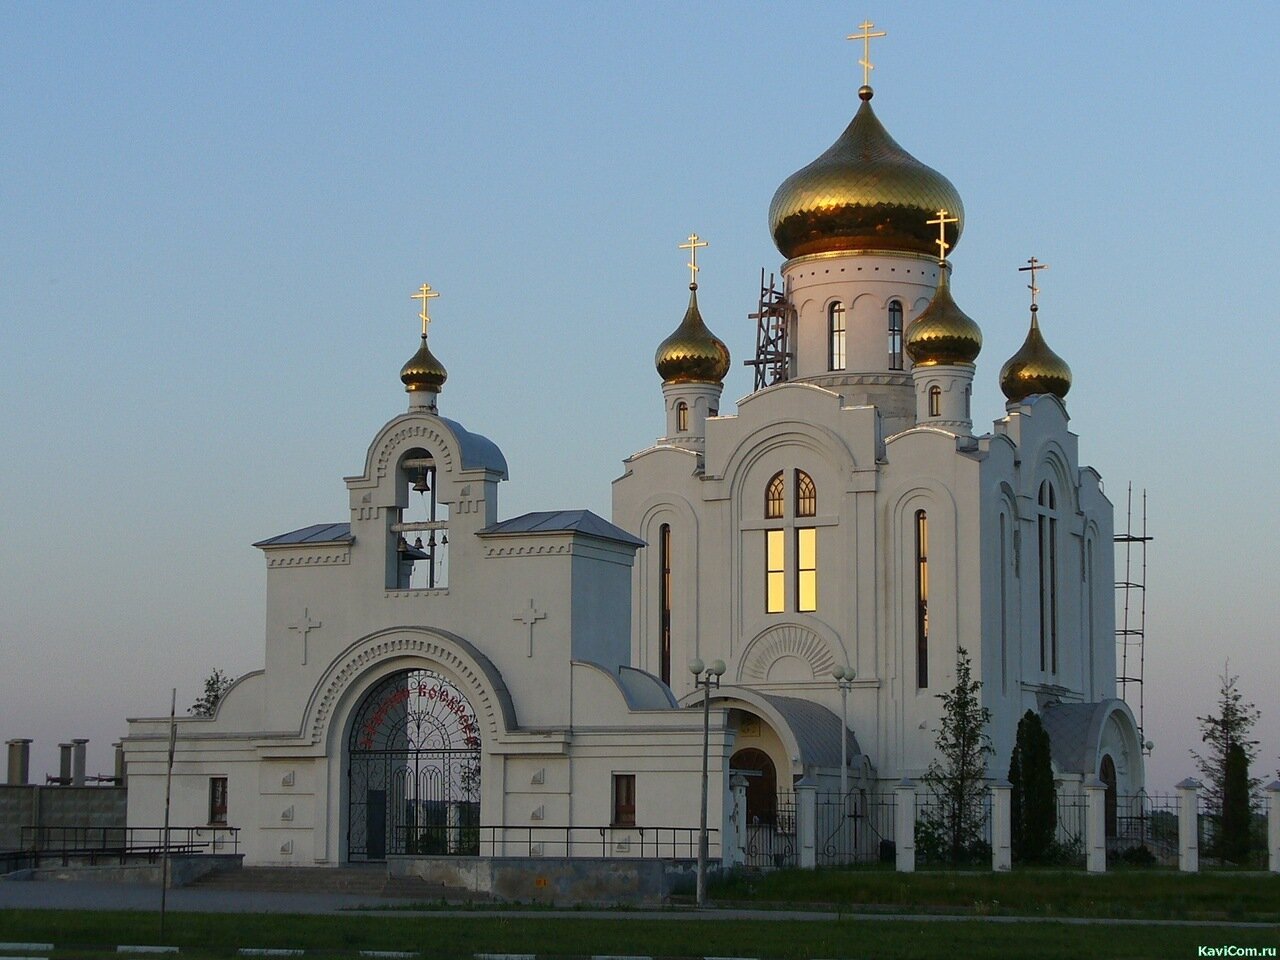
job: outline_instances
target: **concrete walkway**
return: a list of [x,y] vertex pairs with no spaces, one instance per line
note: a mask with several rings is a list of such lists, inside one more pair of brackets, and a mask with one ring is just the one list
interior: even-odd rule
[[[1072,925],[1211,927],[1276,930],[1276,924],[1257,922],[989,916],[889,913],[862,911],[769,910],[735,907],[696,910],[689,908],[634,910],[602,909],[555,910],[541,909],[406,909],[406,900],[339,893],[239,891],[195,888],[170,889],[167,906],[173,912],[329,914],[352,914],[394,917],[471,917],[677,920],[794,920],[803,921],[878,920],[921,922],[1058,923]],[[0,881],[0,909],[57,909],[159,911],[160,891],[154,886],[97,882]]]

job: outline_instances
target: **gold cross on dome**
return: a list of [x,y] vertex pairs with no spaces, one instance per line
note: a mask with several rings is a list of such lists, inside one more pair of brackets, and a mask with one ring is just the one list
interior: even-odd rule
[[1034,311],[1038,310],[1037,300],[1036,299],[1040,289],[1036,283],[1036,272],[1040,270],[1048,269],[1049,265],[1039,261],[1034,256],[1027,259],[1028,266],[1018,268],[1020,273],[1029,271],[1031,275],[1031,283],[1027,286],[1031,293],[1031,309]]
[[422,323],[422,336],[426,338],[430,321],[428,306],[429,308],[429,300],[440,296],[439,292],[434,290],[429,283],[424,283],[419,289],[411,298],[422,301],[422,307],[419,317]]
[[926,221],[927,225],[937,225],[939,229],[939,239],[935,241],[939,248],[939,264],[945,263],[947,250],[952,246],[946,242],[945,237],[946,225],[959,222],[957,217],[948,217],[948,211],[940,208],[937,212],[937,219]]
[[862,33],[849,35],[846,39],[850,41],[862,40],[864,44],[864,54],[859,63],[863,68],[864,72],[863,85],[869,87],[870,73],[873,68],[870,58],[870,40],[874,38],[881,38],[887,36],[887,32],[871,32],[874,25],[871,21],[865,21],[858,26]]
[[691,260],[687,265],[691,271],[691,284],[696,284],[696,275],[700,268],[696,265],[696,253],[698,248],[708,247],[709,243],[701,239],[696,233],[692,233],[686,242],[678,245],[679,249],[690,249],[691,253]]

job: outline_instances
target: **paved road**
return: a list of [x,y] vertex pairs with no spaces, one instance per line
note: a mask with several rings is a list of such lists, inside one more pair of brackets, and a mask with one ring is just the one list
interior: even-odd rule
[[[1276,924],[1247,922],[1023,917],[959,916],[729,908],[698,911],[687,909],[647,910],[529,910],[451,909],[411,910],[404,899],[340,893],[240,891],[194,887],[171,889],[168,896],[168,909],[181,912],[330,914],[357,912],[364,915],[478,917],[482,916],[688,920],[694,918],[705,921],[755,919],[823,921],[854,918],[924,922],[951,922],[976,920],[995,923],[1042,923],[1216,927],[1275,929]],[[149,885],[99,882],[0,881],[0,908],[35,908],[97,910],[159,910],[159,889]]]

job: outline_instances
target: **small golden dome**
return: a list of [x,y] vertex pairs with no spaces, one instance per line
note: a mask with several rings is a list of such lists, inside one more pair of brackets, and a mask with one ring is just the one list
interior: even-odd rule
[[1033,305],[1030,329],[1022,346],[1003,366],[1000,376],[1001,389],[1010,401],[1018,402],[1034,394],[1050,393],[1064,400],[1072,384],[1072,375],[1069,365],[1048,347],[1039,329],[1035,305]]
[[983,340],[979,326],[956,305],[950,293],[948,276],[950,268],[943,266],[940,271],[939,284],[933,298],[925,309],[908,327],[905,333],[904,349],[916,365],[938,365],[973,364],[981,349]]
[[699,312],[696,296],[697,284],[690,284],[691,294],[687,311],[677,329],[660,344],[655,355],[655,364],[664,384],[700,382],[720,384],[730,368],[730,356],[727,346],[707,328]]
[[400,377],[405,386],[406,392],[426,391],[440,392],[447,377],[447,372],[444,366],[430,351],[427,344],[427,337],[424,333],[421,338],[421,344],[418,350],[402,368]]
[[944,176],[912,157],[889,136],[870,106],[871,89],[865,86],[858,92],[863,101],[851,123],[833,145],[816,160],[787,178],[774,194],[769,213],[770,228],[776,245],[784,257],[848,250],[889,250],[929,254],[937,252],[937,231],[927,224],[943,208],[958,220],[947,228],[946,240],[953,248],[963,229],[963,204],[953,185]]

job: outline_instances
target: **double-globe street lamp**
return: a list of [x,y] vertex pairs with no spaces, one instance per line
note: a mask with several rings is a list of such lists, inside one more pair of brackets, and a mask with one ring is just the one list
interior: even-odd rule
[[700,658],[695,658],[688,663],[690,672],[694,675],[695,685],[704,691],[703,708],[702,777],[701,806],[697,869],[696,903],[700,907],[705,904],[706,896],[708,846],[708,794],[709,786],[708,773],[709,751],[709,711],[710,691],[712,687],[719,688],[720,678],[726,671],[725,661],[717,659],[707,666]]
[[841,692],[841,706],[840,745],[841,754],[840,767],[840,791],[842,816],[847,817],[848,792],[847,745],[847,698],[853,682],[856,678],[856,670],[852,667],[837,666],[831,672]]

